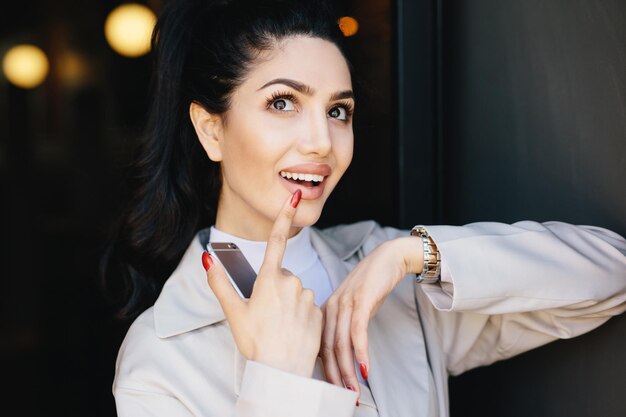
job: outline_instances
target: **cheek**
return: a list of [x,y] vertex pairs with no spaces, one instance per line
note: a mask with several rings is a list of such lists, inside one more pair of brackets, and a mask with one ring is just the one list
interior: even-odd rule
[[[237,125],[230,128],[225,136],[224,147],[224,162],[225,172],[228,182],[241,184],[244,180],[246,186],[261,192],[267,187],[267,181],[272,178],[278,162],[285,151],[288,142],[284,137],[289,133],[282,129],[275,129],[266,122],[257,120],[252,117],[242,117]],[[264,126],[260,130],[258,126]]]
[[335,157],[336,156],[337,168],[345,171],[351,163],[353,155],[353,151],[354,143],[352,131],[348,133],[344,133],[335,140],[333,144]]
[[254,137],[246,126],[239,123],[227,127],[224,132],[222,149],[223,157],[223,170],[225,178],[230,184],[236,184],[249,177],[249,172],[257,169],[258,160],[254,154],[258,154],[257,143]]

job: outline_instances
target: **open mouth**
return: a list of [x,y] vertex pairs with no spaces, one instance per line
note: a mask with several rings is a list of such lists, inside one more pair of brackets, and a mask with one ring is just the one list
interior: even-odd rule
[[324,181],[325,177],[320,175],[311,174],[293,173],[282,171],[281,170],[280,175],[289,182],[311,188],[317,187]]

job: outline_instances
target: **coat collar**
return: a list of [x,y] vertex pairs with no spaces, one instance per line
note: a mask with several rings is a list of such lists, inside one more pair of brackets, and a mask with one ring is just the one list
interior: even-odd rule
[[[167,338],[217,323],[225,319],[223,311],[217,299],[206,282],[206,274],[201,263],[201,255],[209,239],[210,227],[200,231],[196,234],[177,267],[165,284],[154,306],[154,316],[156,332],[160,338]],[[322,263],[329,273],[333,288],[337,288],[345,277],[345,267],[339,268],[340,264],[354,254],[364,243],[377,224],[372,221],[366,221],[348,225],[343,225],[323,230],[311,227],[311,241],[319,256]]]

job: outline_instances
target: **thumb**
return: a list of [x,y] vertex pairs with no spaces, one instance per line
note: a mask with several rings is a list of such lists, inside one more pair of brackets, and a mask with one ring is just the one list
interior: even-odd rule
[[204,251],[202,255],[202,262],[207,274],[207,282],[218,300],[225,314],[227,319],[229,319],[236,309],[240,307],[244,303],[240,296],[232,285],[230,280],[222,266],[212,258],[208,252]]

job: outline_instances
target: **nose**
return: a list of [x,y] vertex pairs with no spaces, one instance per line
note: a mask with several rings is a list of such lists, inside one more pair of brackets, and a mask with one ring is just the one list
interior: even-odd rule
[[321,157],[327,156],[330,152],[332,148],[332,139],[329,122],[325,110],[321,111],[312,112],[308,120],[306,132],[302,135],[302,139],[299,141],[298,146],[299,151],[303,154],[315,154]]

